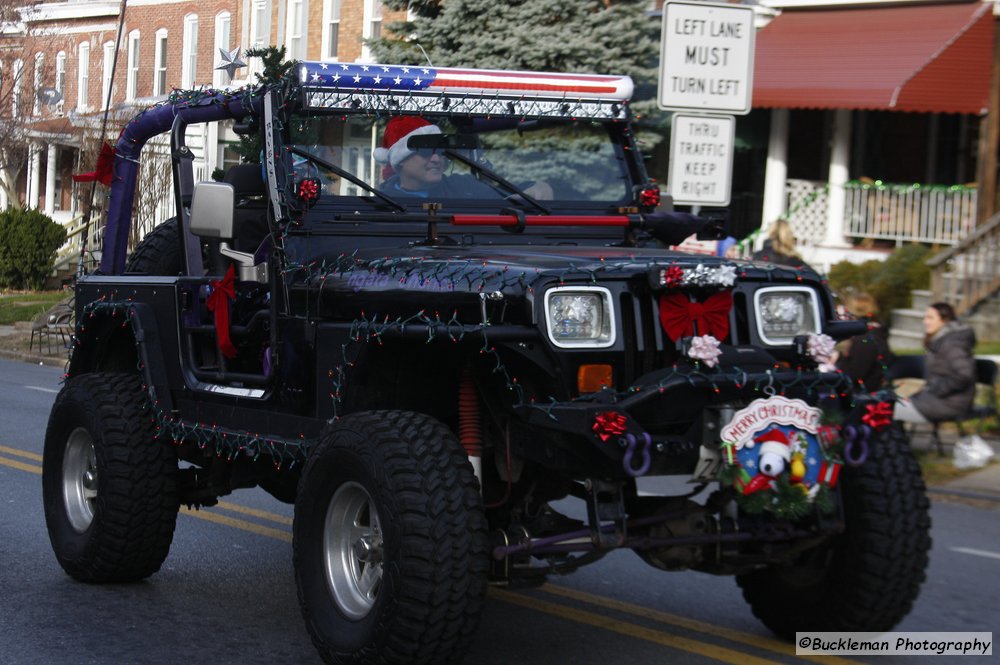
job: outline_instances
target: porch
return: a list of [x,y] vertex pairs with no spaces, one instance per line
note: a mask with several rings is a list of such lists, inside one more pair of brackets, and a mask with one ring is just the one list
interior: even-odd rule
[[[925,185],[856,180],[846,182],[841,188],[843,195],[843,213],[834,218],[835,229],[830,230],[830,182],[798,179],[787,179],[785,184],[784,201],[785,216],[789,221],[807,260],[824,270],[847,254],[863,260],[865,251],[882,254],[896,246],[916,242],[942,248],[956,245],[976,228],[977,214],[977,187],[965,185]],[[842,241],[833,246],[829,242],[832,235],[842,235]]]

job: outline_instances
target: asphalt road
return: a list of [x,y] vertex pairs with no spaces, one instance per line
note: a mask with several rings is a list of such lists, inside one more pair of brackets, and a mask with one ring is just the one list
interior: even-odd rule
[[[292,509],[260,491],[240,491],[216,507],[196,512],[181,511],[171,552],[162,570],[145,582],[133,585],[88,586],[65,576],[51,552],[44,522],[41,495],[41,452],[48,413],[62,374],[56,369],[0,360],[0,665],[282,664],[319,662],[301,621],[292,573],[290,536]],[[630,552],[617,552],[595,565],[531,591],[491,590],[482,625],[466,663],[488,665],[572,663],[602,665],[627,659],[630,665],[725,662],[730,663],[796,662],[792,646],[775,640],[752,616],[732,579],[696,573],[665,573],[649,567]],[[897,631],[1000,631],[1000,509],[939,502],[933,506],[934,542],[928,579],[913,610]],[[854,658],[855,662],[878,663],[917,662],[916,657]],[[828,664],[845,663],[845,659],[818,657],[813,661]],[[962,658],[962,664],[986,660]]]

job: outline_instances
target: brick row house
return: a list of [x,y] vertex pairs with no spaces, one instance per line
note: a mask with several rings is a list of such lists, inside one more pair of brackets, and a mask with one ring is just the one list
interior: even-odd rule
[[[0,25],[0,176],[0,209],[14,204],[37,208],[70,227],[78,219],[91,187],[72,182],[71,174],[92,170],[106,106],[108,113],[106,136],[112,143],[125,122],[142,109],[165,99],[174,89],[237,88],[254,81],[261,62],[243,55],[249,47],[285,45],[289,59],[321,59],[331,61],[372,60],[363,40],[381,35],[382,24],[405,18],[382,9],[380,0],[217,0],[213,2],[182,0],[128,0],[124,3],[101,0],[74,0],[42,4],[21,10],[21,20]],[[190,127],[187,140],[196,155],[195,178],[208,179],[216,168],[225,169],[239,161],[233,146],[238,139],[228,126],[211,125]],[[238,47],[249,65],[236,70],[232,81],[227,71],[216,68],[224,62],[220,50],[230,52]],[[152,219],[138,220],[144,229],[171,214],[169,201],[162,201]],[[115,66],[115,44],[123,3],[125,13]]]

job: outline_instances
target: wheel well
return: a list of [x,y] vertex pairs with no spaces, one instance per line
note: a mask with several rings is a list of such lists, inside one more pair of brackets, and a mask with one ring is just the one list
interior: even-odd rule
[[71,374],[79,374],[92,372],[129,373],[138,371],[138,355],[134,333],[129,325],[122,326],[120,320],[90,320],[85,329],[78,332],[78,340],[73,356],[70,369]]

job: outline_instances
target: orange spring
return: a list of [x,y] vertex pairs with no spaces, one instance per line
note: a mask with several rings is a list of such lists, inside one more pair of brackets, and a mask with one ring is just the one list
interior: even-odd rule
[[459,438],[460,442],[470,457],[481,457],[483,439],[480,406],[471,368],[467,366],[463,370],[460,382],[458,400]]

